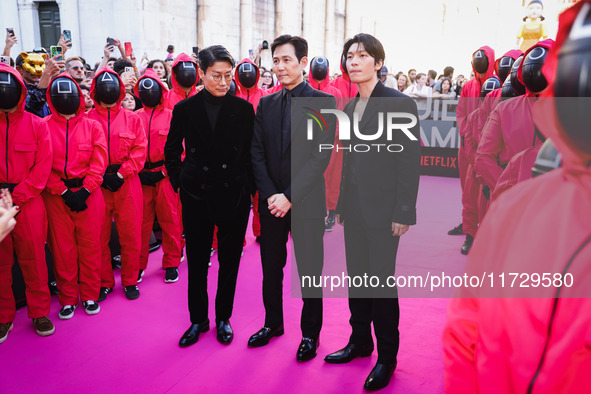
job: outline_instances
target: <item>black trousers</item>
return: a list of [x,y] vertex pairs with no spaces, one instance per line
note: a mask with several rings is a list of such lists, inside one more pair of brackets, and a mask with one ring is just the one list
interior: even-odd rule
[[371,327],[372,321],[377,341],[378,363],[393,363],[396,359],[399,348],[399,306],[396,287],[389,288],[386,284],[387,277],[395,274],[395,261],[400,237],[393,236],[391,228],[374,228],[359,215],[360,209],[358,197],[356,190],[350,188],[346,198],[346,205],[344,218],[345,222],[344,228],[347,268],[349,277],[366,275],[379,277],[380,286],[376,288],[351,288],[349,292],[349,306],[351,314],[350,323],[353,330],[349,342],[358,345],[372,344]]
[[241,200],[227,220],[216,220],[213,216],[206,200],[196,199],[181,189],[182,213],[186,244],[188,269],[188,304],[191,323],[198,324],[205,322],[208,318],[208,299],[207,284],[208,266],[210,259],[210,253],[213,240],[214,226],[218,226],[218,259],[219,263],[218,282],[215,304],[216,321],[228,320],[232,314],[237,277],[250,210],[250,200],[245,196]]
[[[263,301],[266,313],[265,326],[275,328],[283,325],[283,302],[282,304],[284,268],[286,264],[288,235],[291,231],[299,278],[305,275],[317,276],[322,274],[324,249],[323,251],[324,218],[292,221],[291,210],[283,219],[261,213],[260,219],[261,225],[260,247],[263,272]],[[323,310],[322,295],[322,289],[314,288],[302,289],[303,303],[301,318],[302,337],[318,338],[321,330]]]

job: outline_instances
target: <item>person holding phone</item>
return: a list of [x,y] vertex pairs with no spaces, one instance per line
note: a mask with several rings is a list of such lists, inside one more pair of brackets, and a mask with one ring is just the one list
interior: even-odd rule
[[7,28],[7,33],[5,41],[5,46],[2,55],[10,57],[10,52],[12,47],[18,43],[18,40],[13,28]]

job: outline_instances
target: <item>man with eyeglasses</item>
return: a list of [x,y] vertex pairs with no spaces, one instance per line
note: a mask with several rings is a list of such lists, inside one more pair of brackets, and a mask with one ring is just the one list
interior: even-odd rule
[[67,59],[65,64],[66,70],[75,81],[80,84],[84,81],[85,77],[85,69],[83,63],[79,57],[71,57]]
[[[217,45],[199,51],[199,75],[205,88],[200,92],[178,103],[174,108],[170,129],[164,149],[166,169],[174,190],[180,193],[187,252],[188,272],[188,302],[191,324],[180,340],[179,346],[186,347],[197,342],[200,334],[209,330],[207,278],[214,227],[217,226],[219,272],[215,308],[217,339],[221,344],[229,344],[233,338],[233,331],[229,321],[232,314],[238,271],[249,216],[251,199],[250,195],[254,194],[254,185],[250,157],[250,150],[255,115],[252,105],[243,99],[227,94],[231,84],[234,60],[225,47]],[[186,157],[181,160],[184,144]]]

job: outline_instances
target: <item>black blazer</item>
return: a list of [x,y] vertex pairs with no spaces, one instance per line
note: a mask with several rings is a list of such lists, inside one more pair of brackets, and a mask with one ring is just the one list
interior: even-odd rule
[[[378,128],[378,113],[397,112],[410,113],[416,115],[417,123],[410,131],[418,140],[412,141],[398,129],[392,132],[392,142],[386,139],[387,119],[384,119],[384,131],[381,138],[375,141],[363,141],[357,138],[351,128],[351,141],[342,141],[345,146],[360,144],[399,144],[403,146],[403,151],[398,153],[388,152],[383,146],[379,153],[376,148],[366,153],[357,153],[344,150],[343,165],[340,193],[336,211],[346,220],[345,199],[350,188],[352,158],[355,154],[354,161],[359,201],[361,206],[361,214],[366,224],[372,227],[390,227],[392,222],[410,225],[416,224],[416,204],[420,173],[420,127],[416,104],[411,98],[378,82],[371,95],[359,125],[362,134],[373,134]],[[343,110],[348,114],[353,129],[353,113],[358,99],[353,99]],[[405,123],[409,120],[394,118],[395,122]],[[397,98],[394,100],[379,100],[379,98]]]
[[301,98],[315,98],[312,100],[292,99],[292,114],[291,145],[283,153],[281,147],[281,125],[283,90],[261,98],[257,109],[251,153],[254,175],[260,198],[259,213],[263,215],[270,215],[266,198],[278,193],[284,193],[292,205],[292,211],[300,218],[322,218],[326,216],[326,208],[324,178],[324,172],[330,160],[332,150],[319,151],[319,144],[334,144],[336,118],[332,115],[326,116],[328,129],[321,131],[315,128],[312,141],[307,141],[306,116],[297,109],[302,107],[302,102],[306,100],[307,106],[319,108],[336,109],[336,99],[328,94],[314,89],[305,82],[305,86],[300,94]]
[[[201,91],[196,95],[182,101],[175,105],[170,129],[164,149],[165,157],[165,166],[174,190],[182,189],[196,198],[209,200],[209,205],[218,218],[228,214],[228,207],[236,206],[241,198],[255,191],[250,156],[250,147],[253,133],[254,113],[252,105],[245,100],[231,95],[226,95],[221,105],[216,123],[215,131],[211,127],[206,110],[204,99],[205,92]],[[184,161],[180,158],[184,150],[186,154]]]

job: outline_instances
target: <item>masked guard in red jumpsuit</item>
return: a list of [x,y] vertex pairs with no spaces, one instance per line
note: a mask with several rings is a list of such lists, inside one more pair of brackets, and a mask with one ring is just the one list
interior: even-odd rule
[[146,161],[143,169],[139,174],[139,178],[142,185],[143,201],[142,244],[140,259],[140,273],[137,280],[141,282],[141,277],[148,264],[149,242],[155,215],[162,230],[162,244],[163,254],[162,267],[166,270],[165,283],[173,283],[178,281],[178,268],[181,261],[182,239],[182,228],[179,210],[178,196],[172,189],[164,164],[164,146],[166,142],[172,117],[172,111],[164,107],[164,96],[168,89],[160,80],[154,70],[148,69],[144,75],[137,83],[134,90],[144,107],[135,113],[141,118],[148,139]]
[[105,219],[103,225],[101,242],[102,258],[101,283],[99,302],[103,301],[113,289],[115,281],[111,263],[109,244],[113,217],[118,232],[121,249],[121,281],[128,299],[136,299],[140,296],[137,284],[141,244],[141,234],[143,199],[141,186],[138,174],[143,168],[146,157],[147,140],[140,117],[136,114],[121,107],[121,102],[125,96],[125,86],[117,74],[109,69],[101,69],[93,80],[90,94],[95,103],[95,108],[88,113],[88,118],[101,122],[107,142],[107,167],[103,177],[102,190],[105,202]]
[[102,127],[99,123],[86,117],[84,95],[75,81],[68,73],[63,73],[52,80],[47,91],[47,102],[52,113],[45,121],[51,133],[53,152],[53,165],[43,197],[47,210],[49,222],[49,243],[54,260],[54,270],[59,293],[59,301],[62,308],[57,317],[63,320],[72,319],[79,300],[83,300],[83,305],[87,314],[94,315],[100,312],[100,307],[97,302],[101,283],[101,249],[100,240],[105,211],[104,199],[100,189],[107,160],[106,140]]
[[25,105],[27,90],[22,78],[15,69],[0,62],[0,188],[8,189],[12,193],[13,203],[20,208],[20,213],[16,218],[17,223],[13,231],[0,242],[0,343],[4,341],[12,328],[16,310],[12,286],[12,270],[15,252],[25,281],[28,313],[38,334],[44,337],[53,334],[55,329],[52,323],[47,317],[50,310],[50,298],[47,268],[45,257],[45,242],[47,234],[47,216],[41,193],[45,187],[51,169],[52,159],[51,141],[48,128],[37,116],[25,111]]
[[[591,0],[579,2],[561,14],[556,44],[549,51],[542,71],[550,84],[532,108],[534,123],[541,133],[551,140],[562,157],[562,167],[516,185],[493,202],[482,224],[466,265],[481,271],[492,269],[496,272],[535,273],[552,277],[551,282],[532,289],[533,282],[526,280],[527,288],[521,286],[523,275],[518,286],[494,286],[495,294],[482,294],[483,288],[466,289],[469,297],[453,298],[450,302],[443,337],[445,376],[445,392],[458,394],[471,393],[586,393],[591,385],[591,357],[589,353],[591,318],[591,309],[589,264],[591,260],[591,157],[590,107],[591,85],[586,75],[591,59]],[[508,293],[517,298],[498,298]]]

